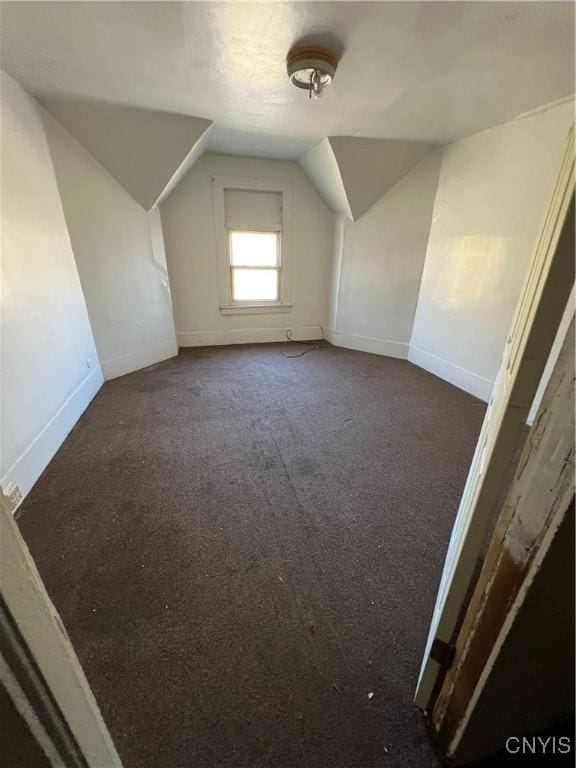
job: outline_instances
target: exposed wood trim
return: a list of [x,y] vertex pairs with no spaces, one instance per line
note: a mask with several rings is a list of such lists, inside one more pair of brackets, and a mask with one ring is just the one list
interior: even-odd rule
[[511,464],[552,345],[574,280],[574,133],[571,127],[559,175],[522,291],[468,476],[450,541],[415,696],[415,703],[426,712],[432,709],[445,670],[429,656],[432,645],[436,639],[448,644],[454,643],[477,575],[477,565],[485,538],[492,525],[498,502],[506,488],[506,480],[512,468]]
[[574,496],[574,321],[573,317],[536,418],[501,510],[485,561],[456,644],[456,657],[453,665],[447,674],[432,713],[432,722],[448,755],[454,755],[475,705],[517,614]]

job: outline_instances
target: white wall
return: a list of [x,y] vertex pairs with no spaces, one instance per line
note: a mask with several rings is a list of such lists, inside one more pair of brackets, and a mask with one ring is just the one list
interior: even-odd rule
[[351,213],[352,220],[357,221],[380,199],[408,174],[432,149],[431,145],[420,142],[382,139],[362,138],[354,136],[329,137],[328,141],[333,152],[342,181]]
[[2,161],[1,172],[2,256],[1,440],[0,475],[2,488],[17,501],[18,492],[24,496],[28,492],[102,383],[102,375],[75,262],[38,104],[12,78],[1,72],[1,134]]
[[[407,357],[421,274],[423,268],[434,200],[440,165],[440,151],[435,149],[355,223],[344,221],[342,234],[335,237],[336,244],[342,240],[341,255],[334,254],[335,269],[339,271],[339,284],[332,290],[338,306],[333,301],[331,314],[335,323],[330,330],[330,338],[333,343],[342,346],[402,358]],[[342,226],[342,220],[336,220],[337,232]]]
[[42,110],[46,130],[71,241],[105,378],[113,378],[168,358],[177,353],[169,287],[162,243],[162,233],[157,211],[147,214],[107,171],[47,112]]
[[343,214],[352,220],[353,216],[336,158],[329,139],[325,138],[297,161],[305,174],[321,195],[332,212],[338,214]]
[[[296,163],[231,156],[208,153],[202,157],[174,191],[160,206],[164,232],[178,339],[180,346],[188,346],[284,340],[287,327],[294,330],[294,338],[320,338],[319,326],[327,325],[332,241],[332,215]],[[213,175],[238,176],[266,179],[292,184],[293,194],[291,235],[292,279],[292,309],[288,313],[223,316],[219,309],[218,266],[211,181]]]
[[530,258],[533,252],[558,172],[570,122],[573,118],[573,104],[569,103],[492,129],[454,143],[444,149],[439,183],[410,349],[410,360],[484,400],[488,400]]
[[188,155],[195,155],[195,148],[211,125],[211,121],[188,115],[144,109],[66,97],[48,97],[39,99],[54,118],[70,132],[81,144],[123,187],[147,211],[154,206],[183,166],[188,166]]

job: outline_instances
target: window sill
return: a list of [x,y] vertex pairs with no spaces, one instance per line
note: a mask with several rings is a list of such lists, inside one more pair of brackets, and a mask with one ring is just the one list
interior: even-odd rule
[[235,305],[220,305],[219,309],[221,314],[226,316],[231,315],[266,314],[271,314],[286,313],[290,312],[292,308],[292,304],[239,304]]

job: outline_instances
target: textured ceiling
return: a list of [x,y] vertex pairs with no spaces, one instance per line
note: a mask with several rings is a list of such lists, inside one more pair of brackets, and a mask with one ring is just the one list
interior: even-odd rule
[[[31,92],[43,96],[78,97],[149,109],[177,112],[214,121],[209,145],[215,150],[295,159],[327,136],[356,136],[444,143],[510,119],[539,106],[569,97],[574,91],[574,6],[570,3],[417,2],[155,3],[3,3],[2,58],[4,67]],[[311,101],[289,84],[285,71],[285,56],[291,45],[301,39],[332,42],[343,53],[335,80],[321,100]]]

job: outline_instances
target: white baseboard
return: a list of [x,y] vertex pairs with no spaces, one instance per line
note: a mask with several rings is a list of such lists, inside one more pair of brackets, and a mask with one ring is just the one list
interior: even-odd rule
[[408,355],[409,344],[406,343],[361,336],[353,334],[340,333],[330,329],[327,336],[328,340],[335,346],[401,359],[406,359]]
[[179,331],[177,335],[179,347],[213,346],[243,344],[281,342],[286,341],[286,332],[289,328],[292,332],[292,338],[297,341],[311,341],[321,339],[323,335],[322,326],[291,326],[285,328],[232,329],[224,331]]
[[443,379],[485,402],[489,401],[494,381],[457,365],[410,344],[408,359],[412,363]]
[[0,481],[4,493],[11,497],[16,509],[29,492],[95,395],[103,384],[103,375],[99,366],[92,370],[68,398],[10,468]]
[[177,355],[177,345],[175,339],[171,338],[157,342],[149,343],[145,349],[132,353],[108,360],[102,362],[102,368],[105,380],[109,380],[133,372],[175,356]]

